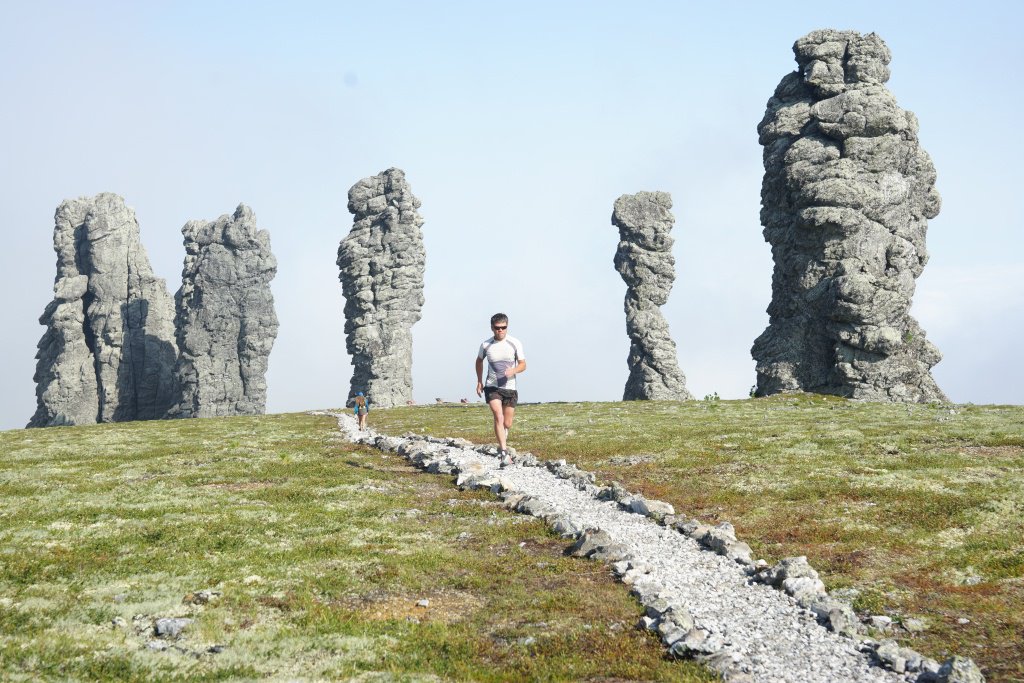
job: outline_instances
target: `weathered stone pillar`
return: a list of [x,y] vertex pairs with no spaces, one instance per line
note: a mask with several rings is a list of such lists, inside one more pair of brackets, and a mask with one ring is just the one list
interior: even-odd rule
[[224,214],[214,221],[190,221],[182,229],[186,253],[182,275],[182,284],[175,297],[176,315],[175,324],[180,355],[175,371],[181,388],[181,400],[169,413],[168,417],[202,417],[264,414],[267,389],[265,376],[278,325],[270,283],[276,274],[277,264],[271,251],[269,232],[257,228],[255,215],[249,207],[240,203],[233,215]]
[[946,399],[929,372],[942,356],[909,313],[916,282],[928,259],[925,243],[927,220],[938,215],[941,200],[935,189],[936,172],[928,155],[917,143],[918,121],[912,113],[901,109],[885,85],[889,77],[890,51],[878,35],[820,29],[800,39],[793,45],[799,70],[782,78],[758,128],[764,159],[761,221],[775,261],[769,326],[753,344],[758,396],[790,391],[809,391],[871,400],[921,402]]
[[670,210],[672,206],[671,196],[664,192],[641,192],[633,195],[623,195],[615,202],[612,218],[612,224],[619,228],[620,240],[614,261],[615,267],[627,285],[624,307],[626,315],[626,327],[631,343],[628,359],[629,374],[624,391],[623,400],[686,400],[692,398],[685,385],[685,377],[678,365],[676,348],[660,308],[667,301],[675,277],[671,230],[674,220]]
[[349,234],[340,243],[337,262],[346,303],[344,311],[347,348],[352,357],[353,372],[350,393],[364,391],[376,408],[403,405],[412,399],[412,326],[420,319],[424,298],[425,249],[420,228],[424,222],[417,210],[422,204],[413,194],[401,169],[393,168],[360,181],[349,190],[348,210],[354,214],[354,224]]
[[173,325],[173,308],[164,280],[155,277],[141,242],[135,214],[117,194],[103,193],[94,197],[63,201],[55,213],[54,246],[58,256],[54,299],[47,307],[39,321],[48,328],[39,342],[35,378],[37,385],[37,409],[28,426],[35,427],[160,418],[175,400],[177,390],[173,372],[176,353]]

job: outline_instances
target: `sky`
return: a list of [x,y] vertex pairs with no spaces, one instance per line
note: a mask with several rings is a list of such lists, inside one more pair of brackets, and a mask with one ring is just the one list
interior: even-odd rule
[[474,397],[473,359],[494,311],[510,315],[510,333],[522,341],[529,368],[518,380],[522,401],[619,400],[628,374],[623,282],[612,265],[619,235],[610,222],[613,203],[622,194],[660,189],[674,198],[676,282],[663,308],[691,394],[743,399],[757,379],[749,347],[766,326],[773,262],[759,222],[762,164],[756,129],[778,80],[796,68],[791,44],[813,29],[832,28],[878,33],[892,50],[890,88],[902,107],[918,115],[920,142],[936,164],[943,211],[928,226],[929,263],[918,281],[912,312],[944,356],[932,374],[953,402],[1024,404],[1024,366],[1015,360],[1024,330],[1024,224],[1020,205],[1024,77],[1017,67],[1023,3],[980,1],[815,3],[799,2],[412,2],[19,2],[0,0],[0,206],[0,290],[4,327],[0,340],[0,429],[23,428],[35,410],[34,355],[44,329],[37,320],[52,297],[56,258],[52,247],[53,213],[63,199],[115,191],[134,207],[151,264],[172,293],[180,286],[184,252],[180,230],[189,219],[214,219],[245,202],[268,231],[279,268],[272,286],[281,327],[268,365],[268,413],[342,406],[352,370],[345,346],[342,292],[335,260],[339,242],[352,227],[346,193],[355,182],[391,167],[402,168],[421,205],[427,259],[423,316],[413,329],[413,394],[419,403]]

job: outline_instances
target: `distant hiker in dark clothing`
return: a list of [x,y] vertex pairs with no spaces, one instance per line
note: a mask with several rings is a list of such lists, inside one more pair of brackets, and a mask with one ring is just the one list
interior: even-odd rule
[[353,401],[353,406],[354,414],[358,421],[359,430],[363,432],[366,428],[367,415],[370,409],[369,401],[367,397],[365,397],[363,392],[358,392]]

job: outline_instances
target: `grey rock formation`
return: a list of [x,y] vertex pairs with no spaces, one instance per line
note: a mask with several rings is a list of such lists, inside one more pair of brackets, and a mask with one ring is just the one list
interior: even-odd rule
[[155,277],[140,241],[137,219],[120,196],[105,192],[94,197],[63,201],[55,213],[54,247],[58,257],[53,299],[39,320],[47,329],[39,343],[35,379],[37,383],[37,409],[27,426],[35,427],[160,418],[175,399],[173,307],[163,280]]
[[232,215],[223,215],[214,221],[190,221],[182,229],[186,251],[180,288],[175,297],[176,315],[175,324],[180,355],[175,370],[181,389],[181,400],[169,413],[169,417],[201,417],[264,414],[267,390],[265,378],[269,358],[278,330],[278,325],[270,283],[276,273],[277,263],[271,251],[269,232],[257,228],[255,214],[242,203]]
[[631,343],[628,359],[629,375],[625,386],[623,400],[686,400],[692,398],[685,385],[685,377],[678,365],[676,347],[659,307],[667,301],[675,277],[674,260],[671,251],[673,240],[670,233],[674,220],[670,210],[672,206],[671,196],[664,192],[642,192],[632,195],[623,195],[616,200],[611,223],[619,228],[620,240],[614,260],[615,267],[627,285],[625,300],[626,326]]
[[359,181],[349,191],[348,209],[354,216],[354,224],[349,234],[340,243],[337,260],[346,303],[345,307],[347,348],[352,357],[353,371],[350,396],[359,391],[366,392],[375,408],[403,405],[412,400],[412,326],[420,319],[424,298],[423,290],[425,261],[425,250],[420,228],[424,221],[417,210],[422,204],[412,193],[402,170],[391,168],[377,175]]
[[909,313],[916,280],[928,260],[925,241],[928,219],[938,215],[940,204],[933,163],[917,141],[918,121],[912,113],[901,109],[888,89],[890,51],[878,35],[820,29],[800,39],[793,45],[799,70],[782,78],[758,128],[764,160],[761,221],[775,261],[769,326],[755,342],[751,351],[757,365],[757,395],[803,390],[869,400],[919,402],[946,399],[929,372],[942,356]]

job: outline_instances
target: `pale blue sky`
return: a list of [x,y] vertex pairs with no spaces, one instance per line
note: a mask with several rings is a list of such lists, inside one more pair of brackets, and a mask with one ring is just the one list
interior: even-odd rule
[[280,268],[273,286],[281,328],[270,362],[268,411],[277,412],[341,405],[350,379],[335,249],[351,226],[345,198],[352,183],[392,166],[401,167],[421,201],[427,252],[426,305],[414,332],[414,394],[418,400],[473,398],[472,360],[492,312],[505,310],[529,357],[521,391],[524,401],[618,400],[627,375],[623,299],[625,285],[611,266],[618,235],[608,219],[617,196],[642,190],[667,190],[674,197],[677,281],[664,310],[692,393],[744,397],[755,379],[749,348],[766,325],[772,264],[758,218],[762,166],[755,128],[778,79],[796,67],[790,46],[807,31],[828,27],[879,33],[893,51],[891,90],[921,120],[920,140],[935,162],[944,208],[928,229],[929,264],[919,282],[913,313],[945,356],[933,375],[955,402],[1024,403],[1024,376],[1015,348],[1024,331],[1024,220],[1020,215],[1022,76],[1017,64],[1021,2],[698,3],[694,2],[520,2],[504,6],[479,2],[298,3],[210,2],[1,2],[0,34],[0,199],[4,208],[0,275],[5,333],[0,340],[0,428],[23,427],[34,410],[34,353],[43,329],[36,320],[53,294],[53,210],[65,198],[112,190],[135,208],[152,265],[173,293],[181,282],[181,227],[188,219],[213,219],[245,201],[269,231]]

